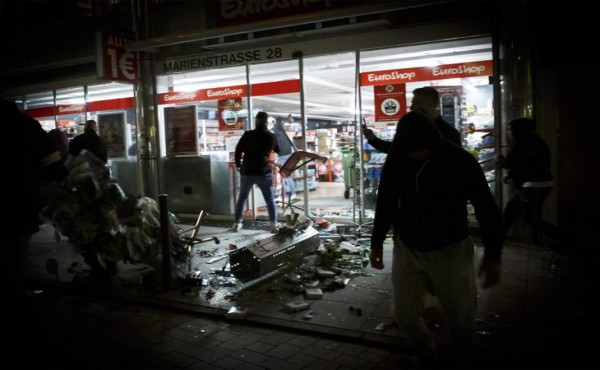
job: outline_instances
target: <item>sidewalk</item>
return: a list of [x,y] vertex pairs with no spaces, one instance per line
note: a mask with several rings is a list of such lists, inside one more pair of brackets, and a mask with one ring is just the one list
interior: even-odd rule
[[[113,310],[128,315],[134,310],[133,321],[145,321],[144,316],[166,317],[180,323],[169,327],[154,321],[155,329],[134,328],[130,334],[142,341],[152,338],[169,343],[163,355],[175,361],[183,356],[181,368],[192,368],[200,360],[202,368],[279,368],[305,368],[315,369],[353,368],[357,369],[396,368],[404,341],[402,333],[392,328],[377,330],[381,323],[390,322],[389,305],[391,290],[388,265],[382,272],[365,267],[361,274],[351,278],[345,288],[325,293],[321,299],[313,300],[308,310],[290,314],[281,311],[282,303],[307,299],[289,288],[283,276],[275,276],[236,294],[230,295],[232,287],[218,286],[213,298],[207,299],[205,287],[201,288],[199,296],[173,291],[159,292],[140,288],[138,281],[143,270],[137,266],[123,265],[108,291],[101,294],[109,302],[90,303],[84,298],[93,312],[98,306],[110,316]],[[478,338],[478,362],[481,368],[507,367],[538,368],[542,365],[558,368],[581,368],[600,364],[591,343],[586,342],[587,332],[595,333],[599,328],[597,320],[598,308],[591,305],[592,298],[589,287],[579,275],[588,269],[585,264],[597,264],[597,255],[586,261],[556,255],[538,246],[509,243],[505,248],[503,258],[503,281],[498,287],[478,293],[478,316],[481,320]],[[82,262],[79,254],[65,241],[55,244],[52,227],[47,227],[33,237],[27,273],[31,280],[45,286],[76,288],[78,283],[68,271],[73,262]],[[231,236],[224,227],[202,226],[202,238],[218,234],[223,248],[236,237],[257,237],[257,230],[248,229]],[[191,349],[189,341],[198,336],[198,330],[206,336],[216,335],[220,340],[209,340],[218,350]],[[249,312],[241,319],[226,319],[225,314],[233,306],[246,308]],[[48,274],[45,267],[47,258],[55,258],[59,263],[58,279]],[[194,321],[220,329],[213,331],[203,331]],[[385,245],[385,261],[391,260],[391,245]],[[266,356],[259,365],[253,358],[257,353]],[[206,249],[216,247],[204,242],[199,248]],[[160,352],[160,343],[152,343],[153,350]],[[477,262],[483,250],[477,247]],[[362,315],[355,314],[357,307],[361,309]],[[215,263],[217,270],[223,266]],[[260,348],[270,348],[261,352]]]

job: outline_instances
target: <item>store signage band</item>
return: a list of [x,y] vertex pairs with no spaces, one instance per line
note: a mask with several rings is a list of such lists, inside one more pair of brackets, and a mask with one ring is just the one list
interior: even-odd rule
[[[227,0],[213,1],[214,7],[213,16],[217,27],[223,27],[254,22],[263,21],[269,19],[284,18],[328,11],[333,9],[338,10],[345,8],[354,8],[366,4],[361,4],[355,0],[261,0],[248,1]],[[393,0],[382,0],[385,2]]]
[[[114,99],[90,102],[87,105],[87,111],[90,112],[111,110],[126,109],[134,108],[134,98],[120,98],[118,99]],[[72,105],[56,105],[56,115],[58,116],[84,113],[86,110],[84,104],[76,104]],[[53,106],[29,109],[25,112],[32,117],[51,117],[55,115],[54,108]]]
[[248,63],[271,61],[286,59],[291,59],[294,52],[293,48],[277,47],[270,47],[225,53],[208,55],[200,55],[183,58],[164,60],[166,61],[159,61],[156,69],[160,73],[167,74],[202,70],[206,69],[226,67],[240,65],[244,65]]
[[[159,100],[159,104],[170,104],[203,101],[240,98],[248,96],[246,84],[245,85],[232,86],[219,88],[204,89],[187,92],[175,92],[163,93],[158,95]],[[259,96],[289,93],[300,93],[300,85],[299,80],[288,80],[266,83],[256,84],[252,85],[252,96]]]
[[459,78],[488,76],[493,74],[493,63],[491,60],[483,61],[442,65],[431,67],[425,67],[401,69],[367,72],[360,73],[360,80],[361,86],[368,86],[394,84],[410,82],[436,80],[452,78]]

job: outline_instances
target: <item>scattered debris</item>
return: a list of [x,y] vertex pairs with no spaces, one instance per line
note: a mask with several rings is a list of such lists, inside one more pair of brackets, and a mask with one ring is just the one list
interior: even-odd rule
[[362,316],[363,313],[361,308],[355,308],[354,306],[350,306],[349,308],[349,312],[350,312],[357,315],[358,316]]
[[183,296],[187,293],[191,293],[197,295],[201,294],[199,292],[203,284],[203,280],[202,275],[200,271],[191,271],[186,274],[184,278],[181,287],[181,295]]
[[302,301],[291,301],[293,302],[288,302],[282,305],[281,311],[288,313],[293,313],[302,311],[308,309],[310,306],[310,304],[306,302]]
[[391,321],[393,322],[383,322],[378,324],[374,329],[374,330],[379,331],[384,331],[387,329],[397,327],[397,325],[395,321]]
[[248,312],[248,309],[243,307],[237,306],[232,306],[226,314],[226,318],[233,319],[241,319],[245,318]]
[[318,315],[319,314],[314,311],[308,311],[308,312],[304,314],[301,318],[304,320],[309,320]]
[[323,293],[321,289],[317,288],[307,288],[306,290],[305,288],[305,293],[306,299],[313,300],[317,299],[321,299],[323,297]]

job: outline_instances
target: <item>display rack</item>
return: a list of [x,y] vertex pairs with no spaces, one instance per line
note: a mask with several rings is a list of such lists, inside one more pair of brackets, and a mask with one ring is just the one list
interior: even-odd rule
[[480,164],[483,170],[491,189],[495,191],[495,163],[494,159],[495,153],[494,126],[494,120],[492,103],[493,101],[493,85],[479,85],[468,89],[460,98],[460,130],[464,148],[475,156]]

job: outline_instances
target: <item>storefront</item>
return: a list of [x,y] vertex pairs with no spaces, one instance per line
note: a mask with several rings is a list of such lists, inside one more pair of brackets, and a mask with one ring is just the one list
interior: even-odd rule
[[[158,193],[169,194],[169,208],[177,214],[196,214],[202,209],[214,217],[232,218],[238,180],[232,164],[235,145],[244,131],[254,127],[253,116],[259,111],[266,111],[275,120],[283,122],[296,147],[326,157],[326,163],[313,162],[299,168],[293,175],[300,200],[294,210],[316,217],[335,218],[363,223],[373,218],[378,181],[385,156],[367,145],[360,131],[361,123],[369,126],[383,139],[392,140],[397,120],[409,109],[413,89],[424,86],[434,86],[440,94],[440,110],[443,118],[461,132],[464,147],[480,161],[493,191],[497,191],[494,154],[500,145],[495,133],[502,132],[497,96],[499,92],[495,41],[489,18],[481,16],[439,23],[418,22],[408,27],[397,27],[396,20],[380,16],[384,7],[350,11],[346,17],[327,14],[328,19],[340,18],[333,27],[315,16],[312,21],[302,21],[308,26],[282,38],[276,31],[287,16],[267,22],[245,39],[229,40],[226,34],[219,36],[219,29],[203,31],[220,42],[197,48],[198,40],[185,40],[185,34],[133,42],[124,48],[130,53],[139,52],[139,78],[134,83],[102,82],[111,70],[104,70],[103,78],[71,80],[72,87],[23,94],[17,97],[29,114],[41,121],[47,129],[62,127],[71,135],[79,132],[85,119],[96,119],[100,124],[100,135],[110,136],[112,173],[127,193],[146,193],[143,182],[153,182]],[[257,193],[248,201],[245,218],[265,218],[266,212],[261,195]],[[283,195],[282,180],[276,178],[277,193]],[[113,69],[131,64],[118,62]],[[390,9],[396,16],[403,10]]]
[[135,111],[134,88],[132,84],[111,82],[106,83],[59,89],[24,95],[24,97],[15,99],[28,115],[39,121],[45,130],[59,129],[64,132],[69,139],[83,132],[85,121],[92,119],[98,123],[99,133],[106,139],[109,163],[112,173],[126,193],[134,194],[138,193],[136,169],[137,143]]
[[[176,212],[195,213],[199,209],[208,209],[212,214],[232,215],[234,206],[236,177],[232,162],[235,145],[245,129],[253,128],[253,118],[257,111],[266,111],[274,120],[281,121],[298,149],[316,153],[329,159],[324,164],[312,162],[293,174],[302,203],[296,204],[311,216],[352,220],[372,219],[378,182],[385,156],[367,145],[359,130],[361,122],[372,128],[380,138],[392,140],[398,119],[409,109],[413,89],[424,86],[434,86],[440,94],[440,110],[443,118],[461,132],[464,147],[480,160],[491,187],[495,190],[494,141],[494,102],[492,37],[465,37],[451,41],[434,41],[408,45],[391,45],[374,49],[331,51],[331,45],[346,44],[340,38],[311,44],[312,55],[302,49],[302,43],[243,50],[237,52],[169,58],[155,61],[161,156],[165,158],[164,187],[172,198],[171,205]],[[259,192],[247,209],[247,217],[266,216],[261,197]],[[384,39],[384,35],[371,34],[367,39]],[[200,189],[212,189],[199,198]],[[292,58],[288,50],[296,50]]]

